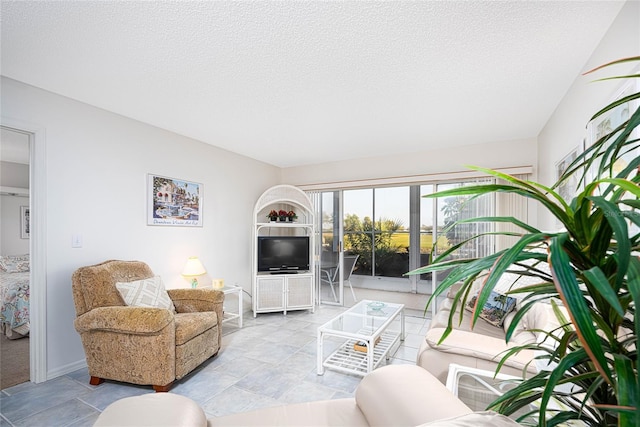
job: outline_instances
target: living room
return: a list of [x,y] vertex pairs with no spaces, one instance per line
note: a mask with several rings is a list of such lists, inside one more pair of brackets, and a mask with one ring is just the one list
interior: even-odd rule
[[[172,128],[150,125],[133,111],[111,112],[109,105],[91,106],[91,94],[75,88],[73,78],[62,76],[61,80],[68,91],[61,94],[40,87],[37,75],[19,74],[6,48],[5,23],[3,19],[2,126],[32,133],[32,167],[30,187],[32,200],[32,325],[31,342],[34,361],[31,380],[40,384],[84,367],[84,350],[73,325],[75,317],[70,277],[77,268],[110,259],[143,260],[164,280],[167,288],[186,287],[180,274],[187,258],[195,254],[203,261],[209,274],[251,291],[251,214],[256,200],[267,187],[283,183],[306,187],[339,183],[463,172],[466,165],[500,168],[532,166],[534,179],[550,184],[555,178],[555,164],[585,138],[585,127],[591,115],[615,95],[620,86],[617,82],[588,83],[594,78],[580,73],[609,61],[638,54],[640,49],[637,31],[639,18],[638,1],[619,3],[610,24],[593,43],[594,48],[582,60],[568,84],[559,87],[553,112],[538,127],[539,133],[506,140],[499,137],[476,144],[458,140],[447,146],[408,153],[399,151],[376,153],[361,142],[358,157],[334,161],[313,161],[297,166],[280,166],[192,138]],[[149,227],[145,222],[148,173],[203,182],[204,191],[203,228]],[[144,99],[145,109],[151,112],[166,104],[164,92],[172,89],[159,86],[156,98]],[[194,129],[211,120],[211,112],[194,108],[189,114]],[[532,220],[542,229],[556,227],[551,218],[540,216]],[[7,16],[8,3],[3,2],[3,15],[18,20],[10,26],[22,24],[20,8]],[[260,150],[276,150],[274,142],[265,141]],[[81,247],[72,247],[72,236],[81,236]],[[159,119],[176,113],[168,108]],[[238,98],[252,98],[238,89]],[[92,83],[97,87],[106,83],[98,79]],[[255,126],[248,120],[243,127]],[[494,126],[503,125],[498,117]],[[393,148],[393,137],[386,143]],[[35,9],[38,3],[26,3]],[[30,51],[30,45],[19,48]]]

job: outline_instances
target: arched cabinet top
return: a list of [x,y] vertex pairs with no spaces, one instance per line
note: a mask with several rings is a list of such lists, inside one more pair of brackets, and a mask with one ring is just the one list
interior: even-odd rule
[[300,207],[310,213],[313,211],[312,203],[309,197],[300,189],[292,185],[277,185],[268,189],[260,196],[255,205],[255,213],[259,212],[266,207],[281,203],[288,204],[294,204]]

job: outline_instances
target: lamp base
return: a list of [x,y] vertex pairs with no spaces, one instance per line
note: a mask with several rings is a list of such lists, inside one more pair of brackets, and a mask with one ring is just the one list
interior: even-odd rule
[[197,289],[198,283],[198,282],[196,278],[193,278],[191,282],[191,288],[195,289],[196,287]]

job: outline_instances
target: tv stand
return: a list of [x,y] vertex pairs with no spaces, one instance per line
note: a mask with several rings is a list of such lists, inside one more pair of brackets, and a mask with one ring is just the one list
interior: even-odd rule
[[[309,310],[313,313],[315,306],[314,239],[315,233],[314,208],[309,196],[298,188],[290,185],[277,185],[266,190],[258,199],[254,207],[252,241],[252,306],[254,317],[259,313],[282,312],[286,315],[288,311],[299,310]],[[309,265],[308,270],[288,269],[269,271],[258,271],[258,236],[309,236]],[[297,218],[294,222],[272,222],[267,218],[271,210],[295,211]],[[278,267],[282,264],[275,264],[274,267]]]

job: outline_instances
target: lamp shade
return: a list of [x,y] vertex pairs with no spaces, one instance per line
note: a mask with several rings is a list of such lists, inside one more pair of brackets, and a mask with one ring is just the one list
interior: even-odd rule
[[197,276],[205,274],[206,270],[201,262],[198,257],[189,257],[182,272],[182,276]]

